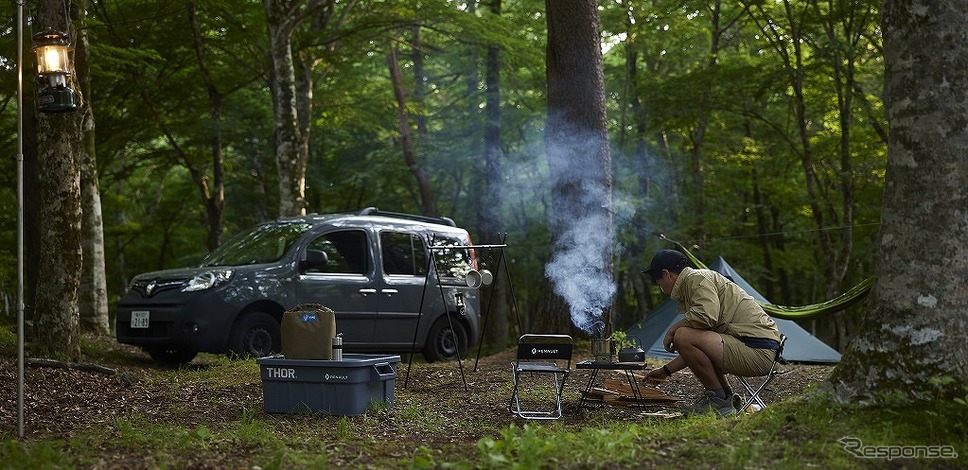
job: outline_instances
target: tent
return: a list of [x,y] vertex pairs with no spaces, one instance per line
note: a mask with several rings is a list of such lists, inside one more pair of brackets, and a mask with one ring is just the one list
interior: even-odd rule
[[[677,312],[678,303],[674,300],[667,298],[645,317],[642,321],[625,331],[628,336],[638,338],[649,356],[672,359],[675,355],[664,350],[663,340],[670,327],[685,316]],[[812,335],[793,321],[774,318],[780,332],[788,337],[783,354],[784,359],[791,362],[814,363],[834,363],[839,362],[841,354]],[[742,278],[721,256],[708,267],[729,278],[758,301],[767,302],[765,298]]]

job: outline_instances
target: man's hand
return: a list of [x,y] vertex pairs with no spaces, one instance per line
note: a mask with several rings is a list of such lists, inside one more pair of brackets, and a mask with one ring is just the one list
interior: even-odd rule
[[665,350],[671,353],[676,352],[674,341],[674,330],[670,329],[669,333],[665,337],[663,342]]
[[677,322],[671,326],[666,335],[663,342],[665,350],[671,353],[675,353],[676,349],[674,343],[674,337],[676,332],[679,328],[683,326],[685,319],[684,319]]
[[644,378],[648,382],[652,382],[656,383],[665,382],[668,378],[668,377],[661,368],[653,370],[646,374]]

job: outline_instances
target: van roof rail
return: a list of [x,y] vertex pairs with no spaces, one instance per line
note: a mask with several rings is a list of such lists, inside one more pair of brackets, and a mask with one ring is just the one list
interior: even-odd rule
[[363,209],[356,214],[361,216],[370,215],[383,215],[414,220],[441,224],[456,227],[456,223],[453,219],[446,217],[434,217],[412,214],[387,211],[383,211],[375,207],[371,206]]

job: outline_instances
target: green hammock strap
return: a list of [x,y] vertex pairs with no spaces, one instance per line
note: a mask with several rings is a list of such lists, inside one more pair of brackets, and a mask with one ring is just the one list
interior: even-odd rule
[[673,243],[678,247],[680,251],[684,253],[689,260],[696,268],[701,269],[708,269],[707,265],[706,265],[697,257],[693,253],[686,249],[684,245],[678,242],[668,239],[663,236],[663,238]]
[[802,306],[783,306],[770,303],[760,302],[761,305],[768,314],[774,317],[793,320],[798,319],[805,319],[823,315],[846,309],[850,306],[864,299],[869,292],[873,284],[873,277],[868,277],[847,291],[832,299],[822,302],[814,304]]
[[[801,306],[784,306],[766,302],[757,301],[767,313],[773,317],[790,320],[807,319],[832,313],[843,310],[865,298],[873,284],[873,278],[869,277],[847,291],[832,299],[819,303]],[[708,269],[706,265],[701,261],[682,244],[662,236],[660,237],[676,245],[697,268]]]

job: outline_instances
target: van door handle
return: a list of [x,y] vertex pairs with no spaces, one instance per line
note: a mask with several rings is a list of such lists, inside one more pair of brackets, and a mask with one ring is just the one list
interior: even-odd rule
[[377,292],[376,289],[370,288],[362,288],[358,290],[364,297],[370,294],[374,294]]
[[391,295],[398,293],[398,290],[396,289],[382,289],[381,292],[388,295],[388,296]]

